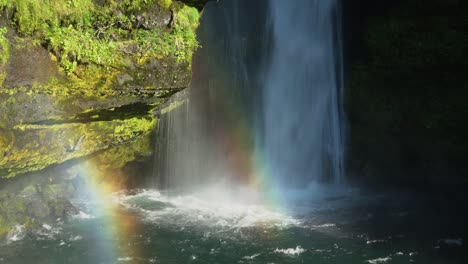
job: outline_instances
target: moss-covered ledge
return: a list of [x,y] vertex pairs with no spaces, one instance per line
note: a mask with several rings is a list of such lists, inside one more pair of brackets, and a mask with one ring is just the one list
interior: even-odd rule
[[91,122],[87,123],[70,123],[50,125],[20,125],[16,126],[9,136],[9,142],[4,142],[2,147],[3,151],[3,157],[0,162],[0,174],[4,177],[11,177],[17,174],[42,169],[52,164],[60,163],[75,158],[86,156],[91,154],[117,145],[130,143],[148,135],[156,125],[156,119],[145,117],[139,118],[135,117],[130,119],[120,120]]
[[[143,138],[147,138],[157,123],[154,113],[160,112],[171,95],[187,87],[191,78],[191,56],[198,46],[195,33],[199,18],[199,11],[178,1],[163,0],[73,0],[64,2],[60,0],[0,0],[0,177],[11,177],[18,174],[42,169],[50,165],[100,152],[103,157],[116,156],[115,149],[139,150]],[[114,167],[129,162],[131,157],[110,162]],[[110,155],[105,155],[103,150],[109,150]]]

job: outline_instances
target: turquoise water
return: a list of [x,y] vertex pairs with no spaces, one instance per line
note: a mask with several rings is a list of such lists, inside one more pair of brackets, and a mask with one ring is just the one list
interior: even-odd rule
[[[99,205],[85,200],[74,201],[82,211],[68,220],[46,223],[32,233],[26,234],[19,228],[8,236],[8,240],[2,242],[0,249],[0,263],[223,263],[427,263],[466,263],[466,247],[463,238],[463,222],[455,220],[432,205],[423,210],[418,202],[379,196],[340,195],[317,198],[313,201],[297,202],[288,213],[281,213],[258,204],[217,198],[217,193],[203,196],[162,193],[155,190],[139,190],[130,194],[118,193],[113,198],[116,208],[110,216],[96,211]],[[421,199],[424,203],[430,201]]]

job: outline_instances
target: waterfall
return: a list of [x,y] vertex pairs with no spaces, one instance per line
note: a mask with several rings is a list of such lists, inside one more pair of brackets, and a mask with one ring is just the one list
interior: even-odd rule
[[271,18],[273,30],[271,60],[266,70],[263,93],[264,109],[264,151],[270,172],[281,185],[304,185],[313,180],[319,181],[325,179],[335,182],[343,182],[343,164],[342,93],[342,55],[339,6],[336,0],[297,0],[293,1],[271,0]]
[[190,87],[186,90],[187,98],[182,106],[166,114],[161,116],[156,137],[154,169],[158,185],[165,188],[178,188],[187,189],[217,181],[242,181],[248,173],[247,165],[235,165],[242,156],[249,155],[250,148],[254,143],[249,131],[242,131],[241,125],[246,130],[253,126],[253,119],[258,111],[253,110],[257,100],[260,96],[260,88],[256,81],[263,55],[262,38],[266,16],[263,1],[238,0],[238,1],[207,2],[197,34],[202,47],[195,53],[192,67],[193,75]]
[[193,65],[193,79],[184,104],[171,112],[161,116],[158,129],[154,169],[158,186],[165,188],[189,189],[221,181],[238,185],[245,185],[258,180],[252,179],[265,172],[262,178],[282,186],[304,186],[313,181],[323,181],[342,182],[343,175],[342,80],[340,25],[338,3],[334,0],[263,0],[259,1],[241,0],[209,2],[205,8],[198,34],[202,47],[195,55]]

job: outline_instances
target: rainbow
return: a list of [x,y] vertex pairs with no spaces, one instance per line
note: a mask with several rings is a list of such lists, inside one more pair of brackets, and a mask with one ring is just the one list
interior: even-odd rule
[[[269,170],[269,166],[261,152],[253,142],[254,132],[249,128],[248,123],[245,119],[240,119],[234,127],[230,127],[229,133],[226,128],[221,128],[218,132],[215,140],[217,145],[223,147],[226,152],[231,154],[231,157],[226,161],[228,169],[241,184],[248,187],[258,193],[262,195],[262,204],[273,210],[280,210],[283,208],[281,205],[280,193],[275,183],[270,176],[272,175]],[[233,117],[236,111],[227,111],[228,119]]]
[[[98,221],[97,233],[95,235],[95,244],[104,255],[104,259],[114,262],[120,258],[136,256],[141,256],[138,246],[130,243],[129,238],[138,233],[141,227],[135,215],[124,212],[125,208],[115,200],[115,194],[121,191],[126,187],[117,179],[122,178],[117,175],[112,175],[99,164],[99,160],[92,158],[75,165],[79,175],[85,182],[82,192],[93,206],[90,210],[90,214]],[[216,131],[213,144],[216,144],[230,154],[230,158],[225,161],[226,168],[240,185],[245,186],[257,193],[264,195],[260,202],[266,207],[275,211],[281,211],[279,192],[271,179],[267,164],[260,152],[256,150],[253,141],[254,131],[249,127],[246,119],[239,119],[239,109],[224,108],[226,117],[230,120],[236,120],[228,129],[222,126]]]
[[113,180],[115,175],[103,175],[109,172],[98,169],[100,165],[91,159],[75,165],[80,177],[84,179],[84,187],[81,191],[91,203],[90,213],[98,222],[96,227],[95,242],[99,250],[103,255],[101,257],[113,263],[119,258],[131,256],[138,256],[138,248],[129,243],[128,238],[137,233],[139,228],[137,221],[136,216],[129,214],[123,212],[123,208],[116,200],[115,193],[122,190],[121,184]]
[[[211,108],[219,112],[223,119],[221,124],[217,125],[212,138],[213,144],[217,147],[221,149],[220,153],[229,153],[229,157],[224,160],[224,166],[229,175],[233,177],[232,181],[240,183],[240,185],[245,186],[256,193],[261,195],[261,204],[271,210],[281,212],[286,210],[280,187],[273,177],[272,167],[257,140],[258,132],[248,119],[250,113],[244,110],[245,106],[240,97],[233,92],[237,87],[238,82],[233,79],[230,68],[229,61],[219,61],[214,64],[210,64],[210,60],[202,61],[200,57],[210,58],[215,53],[220,53],[224,52],[207,46],[207,50],[200,50],[201,55],[194,63],[193,68],[194,76],[190,89],[195,93],[200,93],[204,94],[207,101],[197,102],[201,104],[210,104]],[[208,76],[216,78],[211,82],[203,82],[197,75],[202,76],[209,72]],[[211,90],[216,90],[216,101],[209,100]],[[215,57],[223,58],[223,54]],[[217,87],[211,87],[214,83]]]
[[[222,116],[231,121],[229,126],[218,126],[214,133],[213,144],[223,149],[225,153],[230,153],[229,157],[225,161],[226,170],[233,176],[233,181],[238,183],[261,195],[261,203],[269,209],[280,212],[286,207],[281,205],[281,193],[277,185],[273,180],[269,165],[260,148],[255,143],[256,132],[250,125],[242,108],[242,103],[230,91],[230,85],[222,85],[217,89],[218,101],[221,105],[216,108],[223,110]],[[136,218],[130,214],[123,212],[123,208],[113,200],[113,194],[122,190],[125,186],[113,179],[120,178],[105,174],[109,173],[101,169],[95,158],[77,165],[80,174],[86,182],[84,191],[95,206],[90,212],[100,220],[99,234],[96,235],[98,245],[111,261],[116,261],[119,257],[140,256],[138,247],[129,243],[128,238],[138,233],[140,227]],[[220,76],[225,81],[229,81],[229,76]],[[197,65],[202,67],[211,67],[208,65]],[[191,89],[195,89],[196,82]],[[224,104],[230,100],[231,104]],[[195,71],[201,70],[193,67]]]

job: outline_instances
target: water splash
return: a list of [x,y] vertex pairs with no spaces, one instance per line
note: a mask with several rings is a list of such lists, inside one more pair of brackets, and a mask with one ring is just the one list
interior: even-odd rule
[[118,199],[123,206],[140,211],[146,220],[152,222],[160,224],[165,223],[171,226],[198,226],[214,228],[219,228],[222,230],[233,230],[244,228],[261,226],[265,227],[284,228],[292,226],[300,225],[300,221],[279,212],[271,210],[259,203],[252,202],[252,199],[241,199],[239,193],[230,195],[219,191],[227,189],[218,186],[211,186],[211,187],[189,194],[181,194],[166,192],[160,192],[156,190],[143,190],[136,194],[128,195],[124,193],[117,194]]

